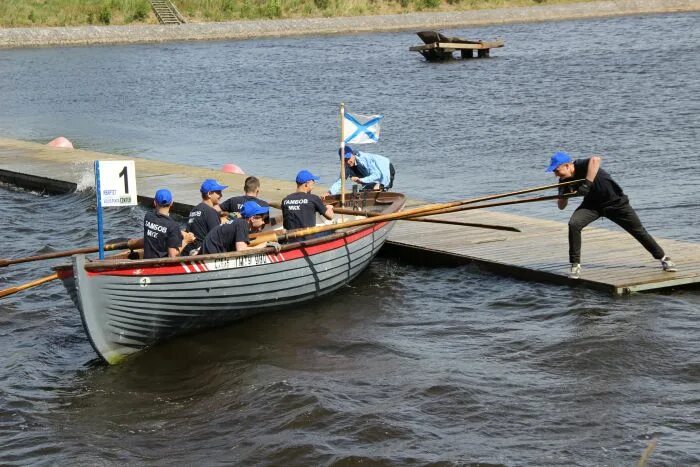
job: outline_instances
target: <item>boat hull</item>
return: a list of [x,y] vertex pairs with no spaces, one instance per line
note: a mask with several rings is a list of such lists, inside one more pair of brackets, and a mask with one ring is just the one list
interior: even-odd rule
[[91,269],[85,256],[73,257],[72,277],[63,273],[62,278],[81,314],[85,329],[96,352],[108,363],[115,364],[132,354],[166,339],[207,328],[220,326],[262,312],[282,309],[318,298],[345,285],[365,269],[387,239],[393,222],[377,224],[343,235],[334,235],[327,241],[294,244],[277,254],[273,251],[243,255],[239,254],[211,255],[158,265],[136,265],[132,267]]

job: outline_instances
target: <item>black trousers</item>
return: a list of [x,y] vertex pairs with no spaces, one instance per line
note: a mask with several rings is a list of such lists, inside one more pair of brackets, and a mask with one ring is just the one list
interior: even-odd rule
[[665,254],[663,250],[646,230],[643,226],[636,213],[629,203],[625,203],[619,206],[610,207],[599,210],[579,206],[572,215],[569,221],[568,227],[569,235],[569,259],[570,263],[580,263],[581,249],[581,233],[582,229],[600,217],[605,217],[616,223],[630,234],[646,248],[656,260],[663,258]]

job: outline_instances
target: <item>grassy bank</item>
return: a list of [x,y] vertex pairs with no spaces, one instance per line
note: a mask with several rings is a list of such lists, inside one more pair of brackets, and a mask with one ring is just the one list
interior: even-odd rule
[[[404,13],[424,11],[452,11],[508,7],[575,3],[584,2],[588,0],[175,0],[174,4],[189,22],[207,22],[260,19],[348,16]],[[0,27],[65,26],[145,23],[158,23],[148,0],[0,0]]]

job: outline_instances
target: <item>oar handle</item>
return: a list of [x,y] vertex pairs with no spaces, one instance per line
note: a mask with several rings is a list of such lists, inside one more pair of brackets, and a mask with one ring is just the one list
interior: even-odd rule
[[[86,254],[98,252],[98,248],[94,247],[83,247],[83,248],[32,256],[14,259],[0,259],[0,267],[5,267],[9,265],[35,261],[58,258],[76,255],[77,254]],[[143,248],[144,243],[143,238],[136,238],[124,242],[109,244],[105,245],[104,250],[108,251],[128,249],[136,249]]]
[[58,278],[58,273],[54,273],[44,277],[24,284],[19,286],[13,287],[0,291],[0,298],[11,295],[20,291],[30,288],[35,287],[44,283],[54,280]]

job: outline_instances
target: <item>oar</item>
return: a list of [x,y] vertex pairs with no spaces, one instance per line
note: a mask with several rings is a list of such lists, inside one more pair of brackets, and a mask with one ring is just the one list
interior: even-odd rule
[[[518,229],[510,226],[497,225],[480,223],[475,223],[438,219],[431,219],[421,217],[401,219],[405,221],[424,222],[471,227],[517,232],[522,232]],[[345,208],[334,208],[334,213],[370,217],[375,217],[381,214],[380,213],[367,211],[357,211]]]
[[37,286],[50,281],[54,280],[58,278],[58,274],[55,273],[50,275],[24,284],[19,286],[13,287],[0,291],[0,298],[10,295],[23,290]]
[[538,197],[526,198],[510,201],[506,201],[474,205],[460,206],[442,209],[422,215],[428,216],[469,210],[473,210],[494,207],[543,201],[553,200],[578,196],[575,192],[562,195],[557,195]]
[[[501,194],[485,196],[477,198],[445,203],[427,205],[409,210],[386,214],[335,224],[298,229],[279,234],[272,232],[257,236],[251,245],[256,245],[266,241],[276,241],[293,239],[323,232],[400,219],[446,212],[451,208],[461,207],[466,204],[472,204],[484,201],[549,189],[581,182],[581,180],[560,183]],[[561,198],[558,194],[550,197],[543,197],[500,203],[492,203],[496,205],[517,204],[521,202],[530,202]],[[474,209],[491,206],[487,204],[476,207]]]
[[[77,249],[51,253],[14,259],[0,259],[0,267],[5,267],[9,265],[20,263],[42,260],[64,257],[80,254],[86,254],[98,252],[98,247],[85,247]],[[108,251],[128,249],[134,250],[135,249],[143,248],[143,238],[137,238],[123,242],[108,244],[104,246],[104,250]]]

